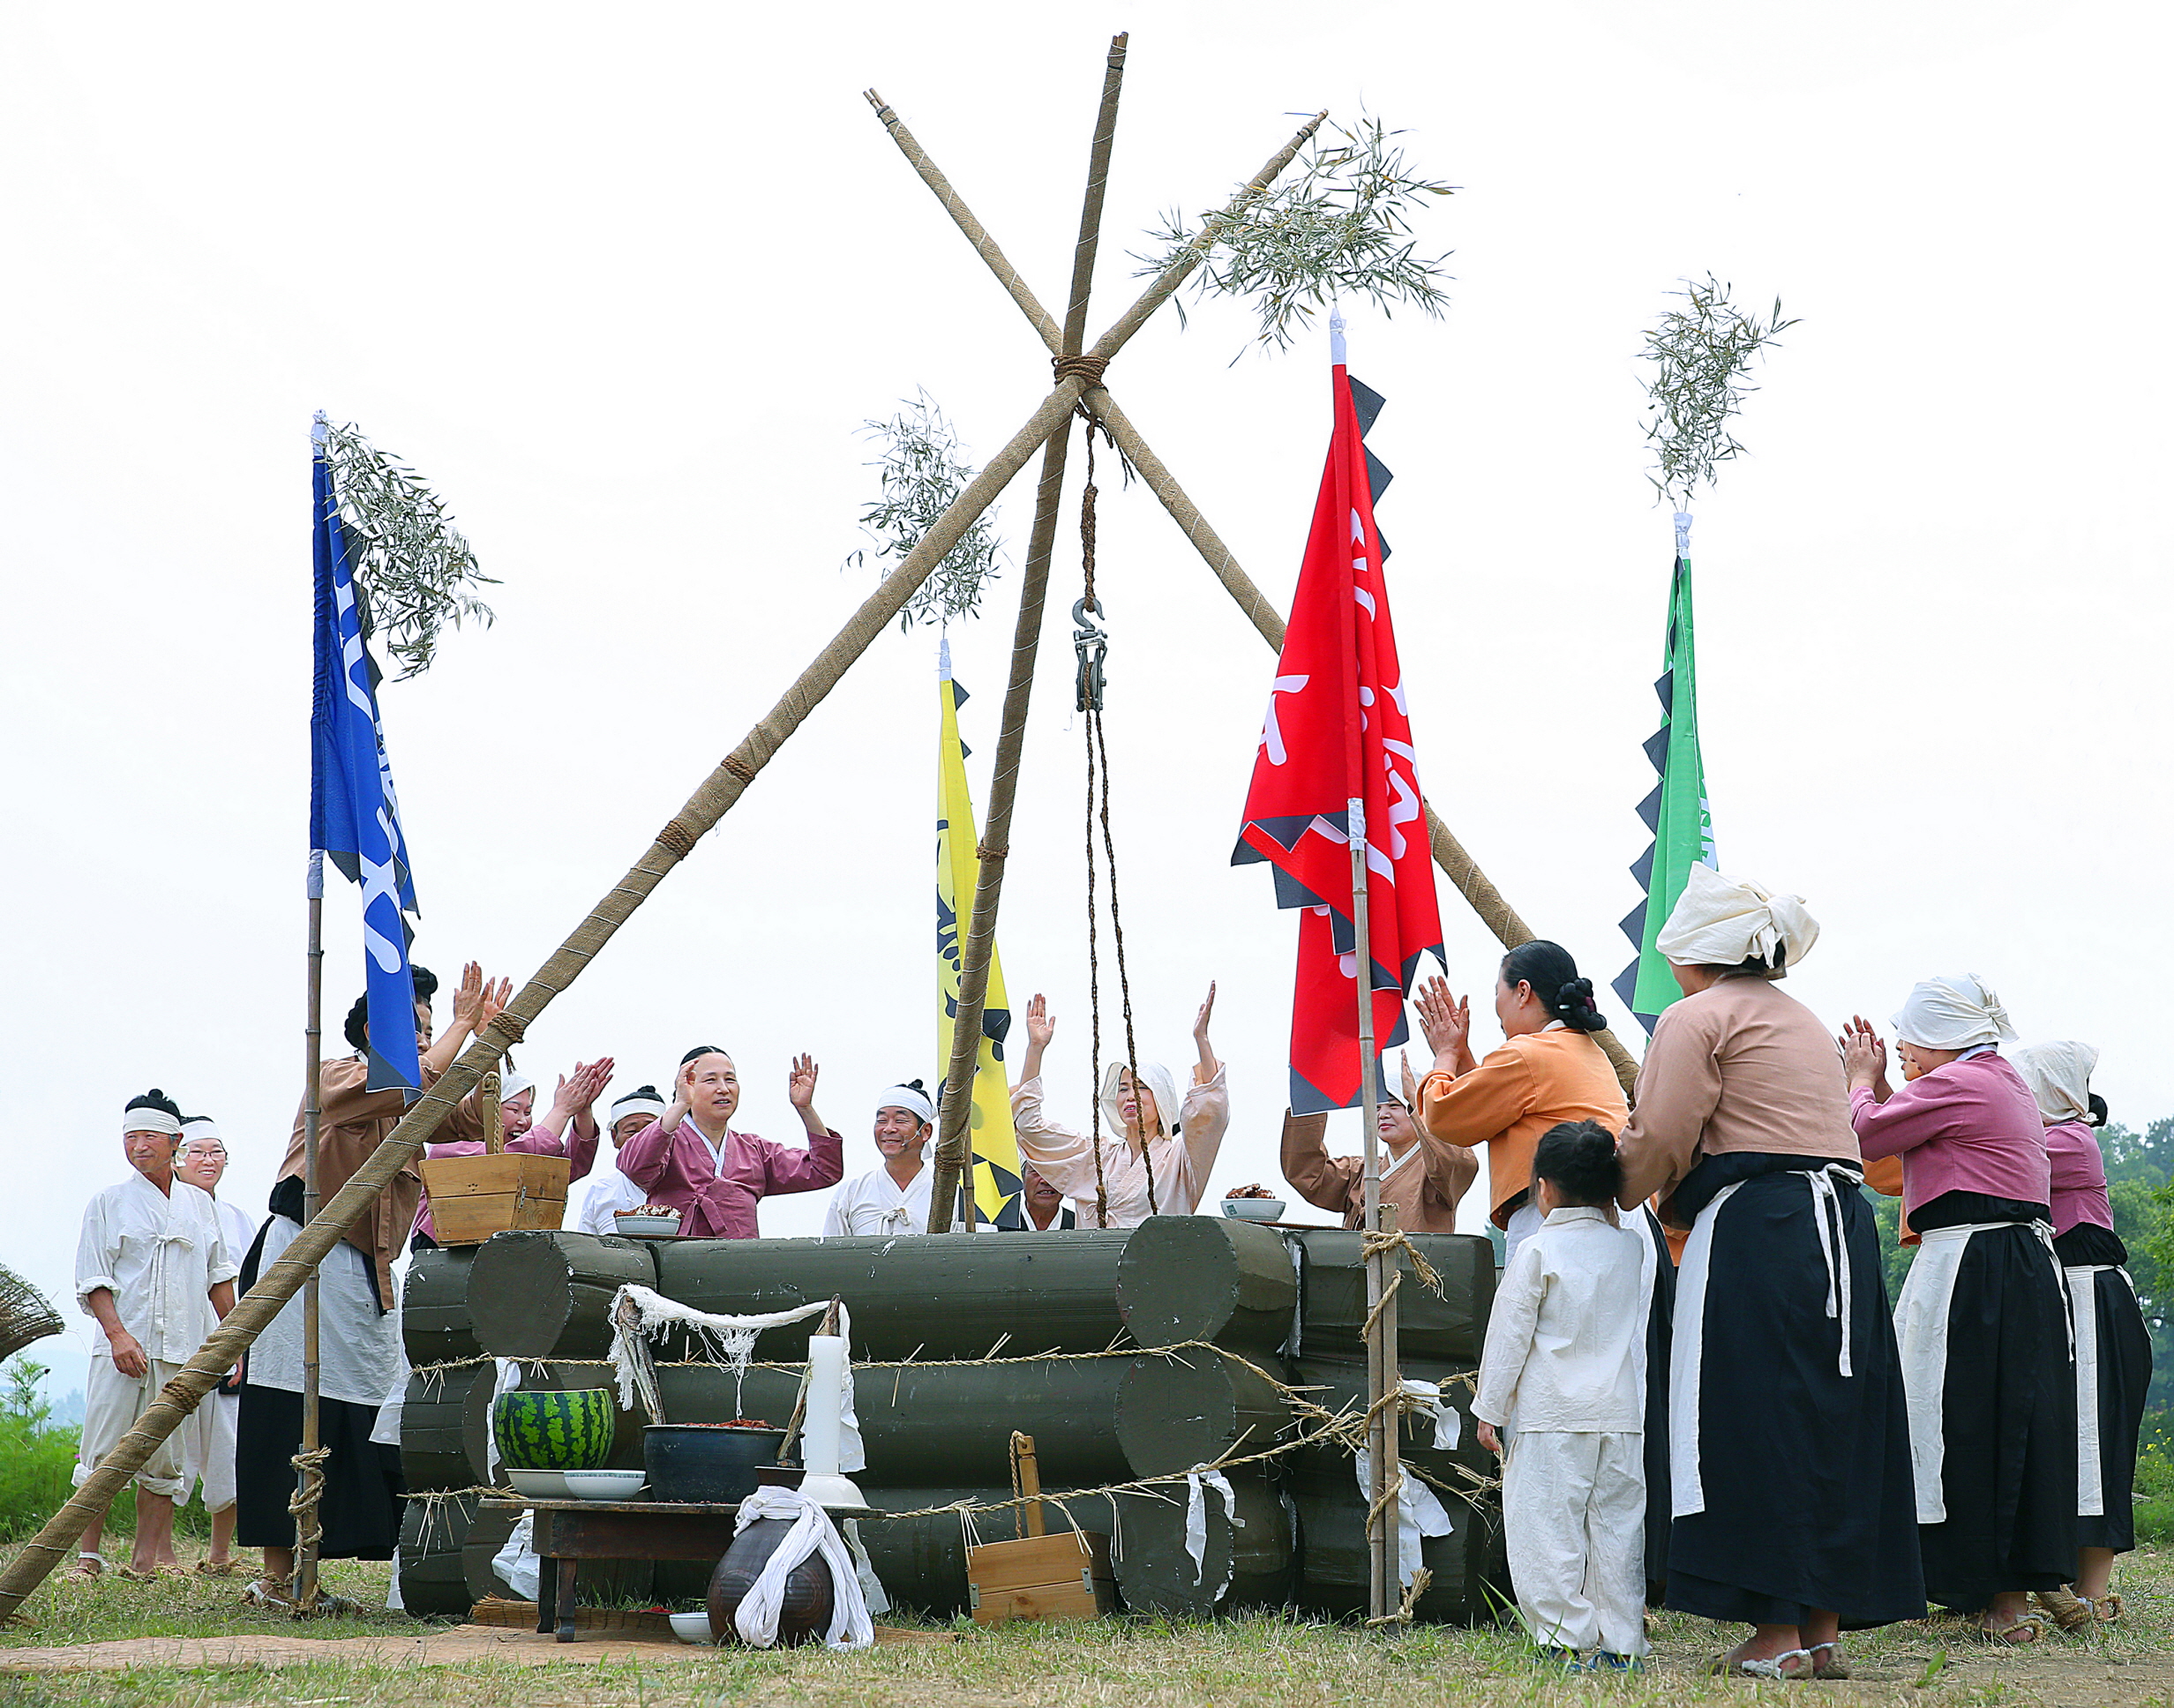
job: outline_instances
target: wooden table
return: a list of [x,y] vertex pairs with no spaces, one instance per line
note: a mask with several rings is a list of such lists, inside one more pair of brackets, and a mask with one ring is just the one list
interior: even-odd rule
[[484,1506],[534,1512],[532,1547],[541,1560],[538,1634],[556,1629],[559,1642],[575,1641],[573,1615],[579,1562],[597,1559],[643,1559],[717,1562],[727,1552],[733,1539],[738,1503],[521,1500],[485,1500]]

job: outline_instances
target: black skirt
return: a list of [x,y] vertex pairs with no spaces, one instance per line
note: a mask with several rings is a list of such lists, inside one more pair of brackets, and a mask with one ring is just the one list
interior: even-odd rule
[[1678,1276],[1669,1416],[1674,1482],[1666,1606],[1724,1622],[1802,1625],[1813,1612],[1832,1611],[1850,1629],[1921,1617],[1924,1612],[1905,1397],[1873,1216],[1850,1171],[1813,1175],[1818,1158],[1729,1154],[1700,1165],[1676,1194],[1678,1209],[1700,1214]]
[[[1943,1606],[1968,1614],[1982,1610],[1999,1593],[2056,1589],[2074,1577],[2079,1540],[2076,1385],[2065,1288],[2047,1240],[2029,1224],[2005,1223],[1950,1234],[1927,1229],[1898,1311],[1918,1435],[1920,1541],[1928,1596]],[[1937,1328],[1945,1341],[1925,1340]],[[1937,1418],[1937,1443],[1927,1433]]]
[[[323,1534],[319,1551],[321,1559],[392,1559],[404,1511],[398,1450],[370,1439],[377,1420],[377,1408],[330,1399],[319,1399],[319,1435],[330,1452],[319,1511]],[[303,1396],[289,1390],[244,1383],[241,1393],[236,1440],[237,1502],[236,1540],[244,1547],[294,1547],[296,1530],[288,1505],[296,1489],[296,1473],[290,1461],[300,1450],[303,1427]]]
[[[2080,1511],[2077,1545],[2123,1552],[2134,1548],[2133,1474],[2152,1366],[2152,1344],[2131,1277],[2122,1267],[2095,1267],[2067,1270],[2078,1352]],[[2091,1412],[2095,1409],[2095,1441],[2080,1427]]]
[[1671,1514],[1668,1417],[1668,1377],[1676,1285],[1676,1267],[1661,1225],[1650,1209],[1642,1211],[1642,1230],[1654,1248],[1656,1262],[1647,1322],[1644,1458],[1646,1486],[1646,1529],[1645,1569],[1648,1602],[1654,1605],[1663,1604],[1668,1568]]

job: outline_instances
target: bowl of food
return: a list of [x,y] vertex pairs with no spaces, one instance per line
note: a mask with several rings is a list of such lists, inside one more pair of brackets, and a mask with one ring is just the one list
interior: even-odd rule
[[1276,1223],[1281,1220],[1286,1209],[1286,1201],[1266,1196],[1231,1195],[1221,1201],[1222,1212],[1226,1217],[1261,1223]]
[[636,1469],[594,1469],[561,1472],[566,1488],[572,1496],[581,1500],[625,1502],[633,1500],[646,1484],[646,1472]]
[[681,1221],[681,1211],[671,1206],[647,1204],[633,1210],[616,1211],[614,1215],[615,1231],[623,1237],[670,1237],[678,1235]]
[[669,1616],[673,1633],[680,1642],[691,1644],[711,1644],[715,1640],[707,1607],[691,1612],[672,1613]]
[[504,1472],[516,1492],[531,1499],[561,1501],[577,1498],[571,1493],[565,1472],[514,1467],[506,1467]]

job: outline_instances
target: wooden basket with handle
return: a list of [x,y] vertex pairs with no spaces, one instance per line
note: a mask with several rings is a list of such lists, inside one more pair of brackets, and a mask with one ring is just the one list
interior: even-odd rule
[[442,1246],[479,1244],[503,1231],[559,1228],[563,1223],[570,1182],[570,1161],[566,1157],[505,1151],[500,1110],[500,1077],[495,1071],[484,1075],[476,1094],[486,1147],[484,1155],[424,1159],[420,1165],[438,1243]]
[[1072,1528],[1054,1533],[1046,1532],[1037,1457],[1032,1437],[1015,1430],[1010,1441],[1015,1490],[1028,1499],[1020,1510],[1023,1533],[1017,1539],[969,1546],[966,1552],[971,1607],[976,1622],[991,1625],[1018,1619],[1050,1621],[1106,1617],[1116,1609],[1116,1591],[1106,1535]]

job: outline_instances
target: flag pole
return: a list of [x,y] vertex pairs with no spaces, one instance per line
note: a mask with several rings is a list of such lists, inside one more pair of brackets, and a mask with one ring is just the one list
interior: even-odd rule
[[[319,1276],[312,1268],[304,1287],[303,1350],[303,1427],[296,1517],[296,1540],[291,1595],[298,1610],[312,1607],[317,1592],[316,1509],[322,1473],[314,1458],[320,1438]],[[319,1143],[321,1118],[321,1067],[323,850],[311,850],[307,870],[305,1084],[304,1105],[304,1225],[315,1217],[319,1208]]]
[[[1384,1620],[1395,1608],[1399,1544],[1397,1502],[1384,1498],[1393,1486],[1391,1457],[1396,1443],[1396,1414],[1387,1397],[1398,1389],[1395,1352],[1383,1303],[1386,1290],[1384,1254],[1377,1248],[1368,1255],[1366,1265],[1369,1476],[1369,1620]],[[1352,797],[1346,805],[1351,858],[1354,965],[1356,969],[1363,1140],[1363,1226],[1369,1236],[1383,1234],[1376,1090],[1376,1053],[1373,1013],[1365,805],[1362,798]]]

